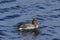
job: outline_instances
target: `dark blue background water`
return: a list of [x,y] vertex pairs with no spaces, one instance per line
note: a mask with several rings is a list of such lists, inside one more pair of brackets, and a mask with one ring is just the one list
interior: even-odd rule
[[[0,40],[60,40],[60,0],[0,0]],[[39,35],[35,36],[33,36],[34,32],[30,31],[31,32],[25,32],[21,33],[23,32],[17,30],[18,25],[20,25],[26,23],[31,23],[32,19],[36,17],[39,21],[39,31],[38,29],[39,33],[41,30],[41,33]]]

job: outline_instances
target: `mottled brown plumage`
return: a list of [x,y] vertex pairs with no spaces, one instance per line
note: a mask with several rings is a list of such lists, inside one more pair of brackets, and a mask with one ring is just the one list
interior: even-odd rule
[[32,21],[32,24],[25,24],[20,26],[19,30],[24,30],[31,29],[38,28],[38,21],[35,17]]

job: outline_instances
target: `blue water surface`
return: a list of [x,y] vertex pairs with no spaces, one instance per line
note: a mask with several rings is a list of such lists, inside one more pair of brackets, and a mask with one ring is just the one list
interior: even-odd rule
[[[60,40],[60,0],[0,0],[0,40]],[[33,31],[31,30],[27,31],[23,31],[23,32],[18,30],[18,26],[19,26],[23,24],[31,23],[31,22],[33,18],[37,18],[39,22],[39,28]]]

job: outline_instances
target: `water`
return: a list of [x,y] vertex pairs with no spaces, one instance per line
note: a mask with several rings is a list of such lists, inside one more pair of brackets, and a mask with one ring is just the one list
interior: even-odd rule
[[[0,40],[60,40],[60,0],[0,0]],[[18,26],[23,24],[30,23],[31,23],[32,19],[36,17],[39,21],[39,28],[33,31],[32,30],[21,32],[22,31],[18,31]]]

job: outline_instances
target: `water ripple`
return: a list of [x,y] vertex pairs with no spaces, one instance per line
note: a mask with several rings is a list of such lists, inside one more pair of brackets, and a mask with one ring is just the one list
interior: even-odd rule
[[38,27],[40,28],[40,29],[49,27],[47,26]]
[[42,17],[44,16],[38,15],[35,16]]
[[39,6],[41,5],[38,5],[34,6],[40,9],[44,9],[46,8]]
[[35,16],[45,18],[49,16],[47,15],[37,15]]
[[54,26],[56,29],[56,27],[60,27],[60,26]]
[[52,33],[57,33],[53,30],[47,30]]
[[39,20],[46,20],[43,18],[36,18]]
[[4,0],[6,1],[1,1],[0,4],[4,3],[15,2],[17,0]]
[[15,10],[16,8],[16,10],[20,8],[20,6],[18,5],[14,7],[6,8],[0,9],[0,13],[8,12],[10,10]]
[[56,9],[53,10],[55,11],[60,11],[60,8]]
[[40,16],[42,15],[36,15],[37,17],[41,17],[45,18],[48,17],[55,18],[59,18],[60,16],[60,14],[56,15],[46,15]]
[[0,19],[0,21],[4,21],[4,19]]
[[57,18],[60,17],[60,13],[59,15],[50,15],[49,17]]
[[49,36],[53,36],[54,35],[43,33],[41,35],[45,36],[45,35]]
[[21,16],[17,14],[13,15],[7,16],[1,19],[0,20],[0,21],[4,21],[6,19],[11,19]]
[[48,28],[55,29],[55,27],[54,27],[50,27]]
[[6,36],[8,35],[4,33],[4,30],[0,30],[0,35]]
[[4,39],[1,35],[0,37],[0,40]]
[[60,39],[55,38],[52,40],[60,40]]
[[10,26],[0,25],[0,27],[12,27]]

